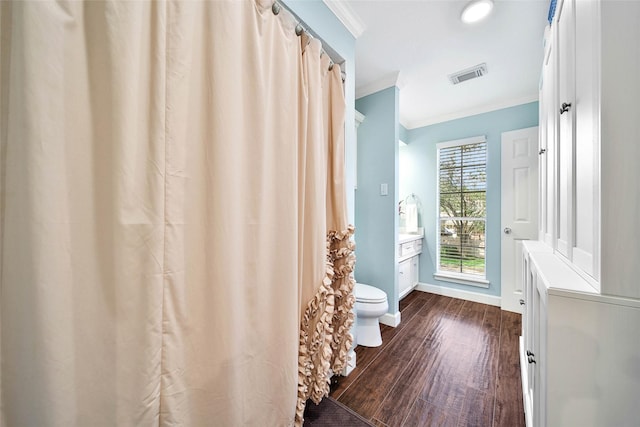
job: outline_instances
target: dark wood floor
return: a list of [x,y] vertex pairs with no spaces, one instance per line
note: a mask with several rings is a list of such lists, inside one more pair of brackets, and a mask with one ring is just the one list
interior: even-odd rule
[[524,417],[518,353],[518,338],[520,334],[520,315],[501,310],[497,307],[416,291],[414,291],[400,302],[402,323],[395,329],[381,324],[383,343],[379,348],[356,347],[357,366],[348,377],[338,377],[338,381],[332,388],[331,396],[380,427],[439,426],[462,426],[515,427],[524,426]]

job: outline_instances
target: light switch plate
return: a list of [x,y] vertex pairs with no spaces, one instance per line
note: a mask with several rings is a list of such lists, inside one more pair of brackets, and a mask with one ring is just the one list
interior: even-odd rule
[[382,183],[380,186],[380,195],[383,196],[387,196],[388,194],[388,184],[386,183]]

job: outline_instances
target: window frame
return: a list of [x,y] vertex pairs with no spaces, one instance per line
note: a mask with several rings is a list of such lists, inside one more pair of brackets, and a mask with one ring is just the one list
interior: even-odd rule
[[488,146],[485,134],[468,138],[441,142],[436,144],[436,267],[436,271],[433,275],[436,279],[444,281],[485,288],[488,288],[490,283],[487,279],[487,213],[485,208],[485,218],[474,217],[473,220],[483,220],[485,225],[484,230],[485,255],[484,260],[484,275],[479,275],[471,274],[467,273],[446,271],[440,269],[441,241],[442,237],[440,232],[441,226],[440,186],[441,152],[442,149],[471,145],[481,143],[485,143],[485,204],[487,200],[488,188],[486,176],[488,161]]

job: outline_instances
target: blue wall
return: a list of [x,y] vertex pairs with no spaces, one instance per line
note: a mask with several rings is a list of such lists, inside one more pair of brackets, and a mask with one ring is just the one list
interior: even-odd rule
[[[420,224],[425,230],[423,252],[420,258],[420,282],[498,296],[500,295],[501,255],[500,251],[501,237],[501,197],[501,133],[509,131],[538,125],[538,102],[530,103],[409,130],[408,135],[407,146],[400,149],[399,156],[400,199],[414,192],[421,200]],[[491,282],[488,289],[435,280],[433,276],[436,270],[436,178],[436,163],[437,157],[436,144],[440,142],[461,139],[485,134],[488,145],[487,172],[487,198],[486,257],[487,279]]]
[[[389,304],[389,313],[398,313],[397,265],[396,261],[398,184],[398,144],[399,132],[398,107],[399,91],[395,86],[356,100],[356,109],[365,115],[365,119],[358,129],[357,171],[358,177],[358,187],[356,193],[356,281],[380,288],[387,293]],[[380,194],[380,186],[384,183],[388,184],[388,195],[384,196]]]
[[399,139],[404,142],[405,142],[405,144],[409,137],[409,132],[401,123],[399,126]]

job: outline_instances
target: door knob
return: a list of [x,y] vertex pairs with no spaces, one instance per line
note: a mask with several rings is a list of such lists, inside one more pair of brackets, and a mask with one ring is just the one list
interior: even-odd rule
[[511,228],[507,227],[505,227],[503,231],[504,231],[505,234],[511,234],[512,230]]
[[568,111],[569,111],[570,108],[572,104],[564,102],[561,107],[559,111],[560,111],[560,114],[562,114]]

